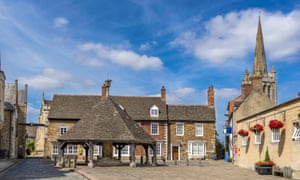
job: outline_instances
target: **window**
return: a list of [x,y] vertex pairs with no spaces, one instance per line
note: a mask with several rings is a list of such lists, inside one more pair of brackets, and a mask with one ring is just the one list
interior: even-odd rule
[[[156,156],[161,156],[162,154],[162,146],[163,148],[162,144],[164,143],[160,142],[156,142]],[[153,155],[153,151],[151,147],[148,148],[148,153],[149,155]]]
[[255,134],[254,140],[255,138],[255,144],[261,144],[261,133],[257,132]]
[[151,123],[151,135],[158,135],[159,133],[159,124],[157,123]]
[[196,123],[195,126],[195,136],[203,136],[203,124],[201,123]]
[[53,155],[57,155],[58,153],[58,145],[57,144],[53,144],[52,149],[52,153]]
[[176,136],[183,136],[184,134],[184,123],[176,123]]
[[295,125],[293,136],[292,135],[293,140],[300,140],[300,126],[299,125]]
[[158,117],[159,115],[159,108],[155,105],[153,105],[150,109],[150,116],[153,117]]
[[273,128],[271,129],[272,133],[272,142],[280,142],[280,129],[278,128]]
[[61,128],[60,126],[59,134],[60,136],[67,132],[67,127],[63,126]]
[[77,145],[68,144],[65,148],[64,151],[66,155],[77,155],[77,151],[78,153],[77,148],[78,150],[77,146]]
[[246,136],[242,136],[242,146],[246,146],[248,142],[248,137]]
[[102,156],[102,146],[100,145],[94,145],[93,148],[94,152],[93,150],[93,155]]
[[194,156],[205,156],[206,151],[205,147],[205,143],[203,142],[189,142],[188,145],[188,150],[189,150],[188,154]]
[[[124,146],[124,147],[121,152],[121,155],[124,156],[129,156],[130,154],[130,147],[131,146],[128,145]],[[114,156],[118,156],[118,149],[114,147]]]

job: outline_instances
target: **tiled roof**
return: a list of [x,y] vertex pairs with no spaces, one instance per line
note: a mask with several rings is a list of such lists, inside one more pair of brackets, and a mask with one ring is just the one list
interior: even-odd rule
[[100,101],[101,97],[99,96],[79,95],[54,95],[50,111],[48,117],[49,120],[54,119],[80,119],[85,112],[98,102]]
[[88,111],[82,116],[81,120],[76,123],[71,129],[57,140],[72,142],[85,141],[92,141],[103,142],[107,141],[115,143],[128,143],[147,144],[151,144],[156,141],[141,128],[125,111],[121,109],[119,105],[113,102],[112,98],[108,97],[108,98],[104,100],[100,100]]
[[[126,112],[135,120],[167,120],[167,118],[166,103],[161,100],[161,97],[149,97],[145,96],[141,97],[137,96],[111,96],[112,99],[118,104],[119,104],[124,107]],[[159,117],[150,117],[150,108],[154,105],[156,105],[159,109]]]
[[202,105],[168,105],[168,112],[169,120],[174,121],[178,120],[179,121],[210,121],[214,122],[216,120],[215,113],[215,109],[216,108]]

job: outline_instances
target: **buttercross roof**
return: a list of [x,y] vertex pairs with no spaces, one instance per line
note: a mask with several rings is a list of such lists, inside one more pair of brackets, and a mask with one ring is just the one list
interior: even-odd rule
[[74,142],[83,141],[94,141],[103,142],[107,141],[115,143],[128,143],[147,144],[151,144],[156,141],[141,128],[125,111],[121,109],[119,105],[114,102],[111,97],[104,100],[100,100],[88,111],[84,114],[80,121],[77,122],[71,129],[57,140],[64,141]]
[[54,95],[53,100],[51,105],[51,109],[49,113],[48,118],[49,120],[54,119],[75,119],[79,120],[84,113],[94,105],[98,102],[99,102],[101,98],[100,96],[82,95]]
[[168,105],[168,114],[169,120],[174,121],[178,120],[179,121],[208,121],[215,122],[216,117],[215,116],[215,109],[216,108],[202,105]]

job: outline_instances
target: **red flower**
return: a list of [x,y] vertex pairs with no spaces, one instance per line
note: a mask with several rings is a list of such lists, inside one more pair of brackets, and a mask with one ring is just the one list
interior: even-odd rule
[[272,120],[269,122],[269,127],[272,128],[282,128],[283,127],[283,123],[280,121],[276,119]]
[[248,134],[249,134],[247,130],[242,129],[241,128],[238,132],[239,135],[244,136],[248,136]]
[[254,132],[259,132],[263,131],[263,126],[260,124],[255,124],[254,126],[249,129]]

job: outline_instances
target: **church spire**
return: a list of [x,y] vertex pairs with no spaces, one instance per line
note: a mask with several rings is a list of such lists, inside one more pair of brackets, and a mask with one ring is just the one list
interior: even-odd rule
[[255,55],[254,59],[253,70],[252,74],[255,76],[262,76],[263,74],[267,74],[267,69],[265,53],[263,38],[262,30],[261,25],[260,17],[259,15],[258,23],[258,27],[256,39]]

